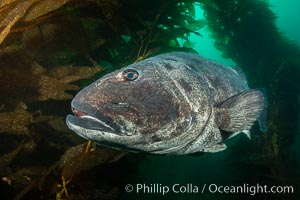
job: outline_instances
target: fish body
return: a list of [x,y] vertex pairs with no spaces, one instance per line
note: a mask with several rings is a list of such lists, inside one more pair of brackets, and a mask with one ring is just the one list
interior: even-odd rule
[[242,71],[237,68],[224,66],[211,60],[199,56],[195,54],[179,52],[173,52],[152,57],[133,64],[106,75],[80,91],[72,101],[71,105],[75,115],[68,115],[66,120],[68,127],[84,138],[105,146],[135,152],[147,152],[157,154],[189,154],[197,152],[216,152],[226,149],[226,145],[221,142],[243,131],[248,131],[254,122],[259,116],[264,107],[264,98],[262,93],[257,90],[249,89],[246,79]]

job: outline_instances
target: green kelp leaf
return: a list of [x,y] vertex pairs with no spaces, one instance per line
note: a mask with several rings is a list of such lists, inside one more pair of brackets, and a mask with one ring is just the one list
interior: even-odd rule
[[121,35],[121,38],[127,43],[129,43],[131,39],[131,37],[127,35]]
[[116,49],[110,49],[112,48],[108,49],[108,51],[111,57],[114,58],[118,56],[119,54],[118,50]]
[[198,19],[200,20],[195,20],[192,22],[187,24],[185,27],[190,30],[195,31],[199,30],[205,27],[206,25],[206,21],[202,19]]
[[172,39],[173,40],[170,40],[168,45],[170,46],[168,47],[180,47],[180,44],[179,44],[177,39]]

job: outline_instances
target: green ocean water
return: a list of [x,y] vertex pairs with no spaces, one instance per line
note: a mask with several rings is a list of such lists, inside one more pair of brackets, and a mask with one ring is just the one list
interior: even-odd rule
[[[299,1],[295,0],[289,0],[285,1],[277,0],[271,0],[267,1],[270,5],[271,10],[274,12],[277,17],[276,21],[276,25],[281,32],[290,40],[300,45],[300,31],[299,26],[300,22],[299,13],[298,8],[299,10],[300,5]],[[205,27],[204,30],[201,30],[202,38],[192,34],[191,37],[191,41],[194,42],[194,47],[198,52],[202,56],[210,58],[219,62],[225,65],[234,65],[235,63],[230,59],[226,59],[222,57],[221,52],[216,49],[213,44],[213,40],[210,36],[210,32],[208,27]],[[199,6],[195,8],[197,9],[196,16],[197,19],[205,19],[204,12]],[[251,27],[254,29],[257,27]]]

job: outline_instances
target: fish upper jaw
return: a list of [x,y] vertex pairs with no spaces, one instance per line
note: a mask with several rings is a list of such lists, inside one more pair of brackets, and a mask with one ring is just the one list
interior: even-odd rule
[[72,107],[72,111],[74,114],[75,115],[79,117],[81,117],[87,115],[87,114],[77,109],[73,108]]

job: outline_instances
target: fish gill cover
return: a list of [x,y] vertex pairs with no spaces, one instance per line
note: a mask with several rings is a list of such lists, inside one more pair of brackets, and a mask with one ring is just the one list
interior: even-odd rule
[[[181,47],[178,37],[189,42],[189,35],[194,34],[200,37],[204,21],[195,20],[195,5],[200,5],[206,13],[206,25],[210,28],[216,47],[227,57],[232,59],[245,71],[251,86],[265,88],[269,99],[268,118],[268,131],[262,135],[255,129],[253,142],[242,142],[228,154],[227,159],[238,172],[237,177],[252,183],[261,182],[272,184],[299,184],[299,167],[290,149],[295,139],[299,109],[299,49],[279,32],[274,24],[276,17],[266,1],[252,0],[200,0],[196,1],[182,0],[147,1],[143,0],[32,0],[2,0],[0,4],[0,141],[0,174],[1,178],[0,191],[0,199],[100,199],[139,198],[139,196],[124,196],[124,185],[129,180],[151,182],[150,177],[142,177],[138,170],[138,164],[146,159],[143,155],[133,155],[96,146],[85,147],[84,141],[68,130],[65,124],[65,117],[70,111],[70,101],[78,90],[104,74],[126,65],[156,54],[172,51],[196,52],[188,45]],[[223,196],[205,195],[207,199],[224,199]],[[281,199],[280,195],[274,195],[271,199]],[[231,200],[241,196],[226,196]],[[298,199],[294,194],[290,199]]]

